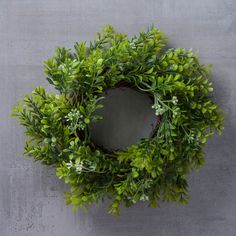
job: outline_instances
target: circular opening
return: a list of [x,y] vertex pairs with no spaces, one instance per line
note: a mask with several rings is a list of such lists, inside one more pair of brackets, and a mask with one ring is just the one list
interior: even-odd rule
[[101,115],[103,119],[92,124],[91,131],[91,138],[93,143],[99,146],[108,151],[120,150],[137,143],[143,138],[146,138],[151,136],[157,124],[157,118],[154,111],[151,107],[153,102],[150,97],[146,94],[137,90],[126,87],[117,87],[119,88],[109,89],[102,95],[105,97],[101,102],[104,106],[103,108],[96,111],[96,115]]

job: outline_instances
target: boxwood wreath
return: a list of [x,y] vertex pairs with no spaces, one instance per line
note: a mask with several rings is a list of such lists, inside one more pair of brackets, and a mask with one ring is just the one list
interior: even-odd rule
[[[220,109],[212,100],[212,84],[209,78],[210,66],[199,64],[198,56],[190,50],[166,47],[165,38],[160,30],[155,27],[150,27],[146,32],[142,32],[137,36],[130,38],[125,34],[117,33],[109,24],[89,45],[84,42],[75,43],[73,51],[63,47],[57,49],[54,56],[45,62],[46,73],[48,82],[54,86],[59,93],[55,94],[46,92],[43,87],[38,87],[14,108],[14,114],[18,117],[20,124],[26,127],[26,134],[28,138],[24,150],[25,155],[45,164],[54,166],[58,177],[70,185],[71,191],[65,194],[66,204],[72,204],[74,210],[81,208],[85,209],[94,202],[98,202],[107,198],[112,199],[109,209],[110,213],[119,213],[120,204],[130,207],[140,201],[147,201],[150,206],[159,206],[159,201],[172,201],[186,204],[188,200],[188,188],[187,177],[192,169],[197,169],[204,164],[203,149],[207,139],[216,131],[221,135],[223,117]],[[138,144],[133,145],[124,150],[120,150],[109,152],[93,143],[91,139],[91,124],[103,118],[93,113],[98,109],[102,108],[101,100],[105,89],[113,88],[122,84],[146,92],[153,100],[153,108],[159,121],[152,136],[141,140]]]

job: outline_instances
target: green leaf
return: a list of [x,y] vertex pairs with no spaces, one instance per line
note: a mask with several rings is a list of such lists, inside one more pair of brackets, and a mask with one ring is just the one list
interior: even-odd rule
[[132,174],[134,178],[137,178],[139,175],[140,174],[136,171],[133,171]]
[[87,125],[88,124],[90,123],[90,119],[89,118],[85,118],[84,121]]
[[146,73],[147,74],[151,74],[153,72],[154,68],[155,67],[150,68]]
[[151,173],[152,178],[156,178],[157,177],[157,173],[153,170]]
[[161,152],[161,154],[166,155],[170,154],[168,153],[170,152],[164,149],[162,149]]
[[206,142],[206,138],[204,136],[201,140],[202,143],[205,143]]
[[55,143],[57,139],[54,137],[53,136],[51,140],[54,144]]
[[103,61],[103,60],[101,57],[99,60],[98,58],[97,65],[101,66],[99,65],[102,65]]

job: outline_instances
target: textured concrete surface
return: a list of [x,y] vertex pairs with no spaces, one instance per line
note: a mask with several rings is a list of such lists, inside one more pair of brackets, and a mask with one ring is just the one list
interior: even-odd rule
[[[148,236],[152,235],[163,236],[236,236],[236,160],[235,156],[236,138],[236,8],[236,0],[200,0],[196,1],[180,0],[71,0],[64,1],[57,0],[0,0],[0,127],[0,236],[7,236]],[[152,23],[159,26],[170,39],[170,45],[198,49],[203,63],[214,63],[213,78],[216,99],[226,113],[225,130],[222,137],[214,137],[208,144],[206,149],[207,157],[206,165],[197,173],[193,173],[190,177],[190,193],[191,199],[188,206],[181,206],[173,204],[162,204],[161,209],[147,209],[144,204],[139,204],[131,209],[124,209],[120,219],[106,214],[107,202],[98,207],[91,207],[90,211],[86,216],[82,213],[72,213],[70,209],[65,206],[62,193],[67,188],[64,184],[57,180],[52,169],[33,163],[31,159],[23,159],[21,154],[25,137],[23,129],[19,127],[16,121],[8,116],[10,112],[12,105],[26,93],[30,92],[36,85],[46,85],[43,74],[42,61],[52,54],[56,46],[62,45],[71,46],[75,41],[92,39],[96,31],[105,23],[111,23],[120,30],[131,35],[145,29]]]
[[152,99],[146,94],[137,90],[125,87],[119,87],[121,88],[109,89],[101,96],[105,97],[100,102],[104,107],[96,111],[96,114],[101,116],[104,118],[95,123],[93,123],[91,131],[91,138],[93,142],[107,150],[114,150],[123,149],[134,144],[138,143],[141,138],[146,138],[151,136],[158,122],[155,112],[151,107],[153,103]]

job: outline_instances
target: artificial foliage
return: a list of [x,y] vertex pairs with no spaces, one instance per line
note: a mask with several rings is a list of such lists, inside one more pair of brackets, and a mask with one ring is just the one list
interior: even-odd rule
[[[74,211],[78,208],[86,209],[88,205],[110,197],[111,201],[109,213],[119,213],[119,205],[131,206],[140,201],[145,201],[151,206],[159,206],[159,201],[172,201],[186,204],[188,200],[188,187],[187,176],[193,169],[197,169],[204,164],[203,149],[207,139],[216,131],[221,135],[223,117],[220,109],[212,100],[212,84],[209,77],[210,67],[199,63],[197,54],[189,50],[177,48],[167,48],[166,40],[161,31],[155,27],[150,27],[146,32],[142,32],[137,36],[130,38],[125,34],[116,32],[109,24],[102,32],[97,34],[97,38],[89,44],[85,42],[75,43],[73,50],[62,47],[57,49],[54,56],[44,63],[47,80],[59,92],[47,93],[43,87],[38,87],[14,108],[14,114],[18,117],[20,124],[26,127],[27,140],[24,150],[25,155],[45,164],[54,166],[58,177],[70,185],[71,191],[65,194],[66,204],[72,204]],[[91,139],[91,124],[103,118],[94,112],[98,109],[102,109],[101,102],[105,89],[113,88],[123,83],[132,88],[146,92],[152,99],[154,109],[159,121],[152,136],[144,139],[126,149],[108,152],[95,144]]]

